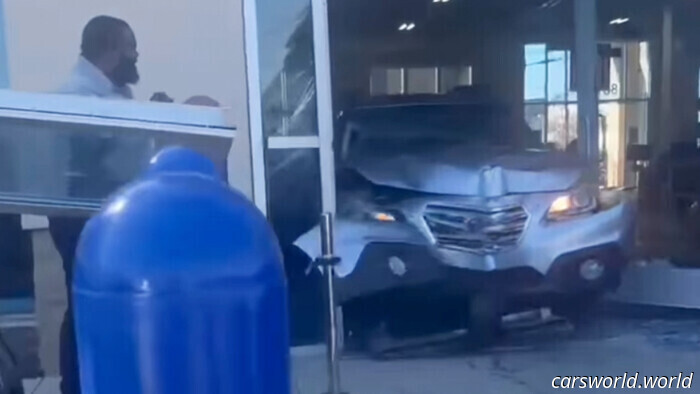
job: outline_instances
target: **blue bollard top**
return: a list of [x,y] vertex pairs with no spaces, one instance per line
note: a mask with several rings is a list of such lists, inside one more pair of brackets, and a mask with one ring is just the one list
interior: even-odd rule
[[284,274],[282,260],[277,240],[266,219],[246,197],[228,187],[220,178],[213,163],[199,153],[183,148],[170,148],[155,156],[144,176],[121,190],[108,201],[101,213],[89,221],[82,234],[77,252],[74,291],[149,293],[169,292],[187,288],[206,288],[212,286],[234,286],[249,282],[284,286]]
[[195,151],[186,148],[178,147],[170,147],[164,149],[151,159],[149,167],[146,171],[145,176],[155,176],[165,173],[172,173],[193,172],[205,176],[209,176],[216,179],[221,180],[221,174],[219,174],[213,162],[206,157]]

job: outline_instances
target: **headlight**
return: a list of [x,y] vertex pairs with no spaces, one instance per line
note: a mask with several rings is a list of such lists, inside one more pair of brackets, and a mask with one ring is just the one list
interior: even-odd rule
[[404,219],[402,214],[396,210],[390,209],[389,210],[385,209],[378,209],[368,213],[369,218],[376,221],[381,222],[390,223],[394,222],[403,221]]
[[548,212],[548,218],[553,220],[564,219],[592,212],[597,208],[597,199],[589,190],[581,190],[557,197],[551,205]]
[[370,215],[374,220],[382,222],[394,222],[397,220],[395,215],[392,214],[387,212],[372,212]]

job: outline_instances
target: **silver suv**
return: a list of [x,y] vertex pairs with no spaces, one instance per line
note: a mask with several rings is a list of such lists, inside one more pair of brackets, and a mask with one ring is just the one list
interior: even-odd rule
[[[634,199],[623,191],[602,190],[575,154],[525,148],[528,129],[508,126],[506,110],[496,104],[461,100],[432,99],[418,102],[393,102],[359,108],[342,115],[341,134],[336,137],[338,166],[338,213],[336,223],[336,253],[342,260],[337,269],[338,298],[346,305],[359,304],[362,311],[379,305],[378,300],[397,295],[390,303],[393,310],[410,293],[419,294],[421,300],[458,299],[470,307],[470,321],[497,320],[503,313],[534,306],[552,306],[561,311],[578,312],[599,294],[616,287],[633,245],[636,211]],[[319,255],[319,230],[317,226],[298,239],[296,245],[312,258]]]

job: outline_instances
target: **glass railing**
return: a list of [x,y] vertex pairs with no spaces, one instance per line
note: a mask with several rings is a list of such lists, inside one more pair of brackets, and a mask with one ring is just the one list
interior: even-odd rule
[[30,94],[4,91],[0,93],[0,212],[50,215],[58,211],[77,214],[87,214],[99,208],[102,201],[118,188],[136,177],[145,169],[151,157],[161,149],[168,146],[183,146],[195,149],[211,158],[225,175],[227,157],[236,129],[228,123],[227,109],[171,104],[129,102],[47,94]]

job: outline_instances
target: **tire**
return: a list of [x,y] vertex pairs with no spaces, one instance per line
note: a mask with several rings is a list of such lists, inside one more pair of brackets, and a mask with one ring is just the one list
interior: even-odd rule
[[487,293],[479,293],[471,296],[469,303],[467,326],[468,330],[467,339],[467,347],[474,349],[482,349],[493,345],[502,334],[501,323],[504,308],[502,299],[498,295]]
[[389,332],[386,323],[381,323],[380,325],[371,330],[367,335],[364,341],[365,343],[364,347],[372,359],[381,360],[385,358],[385,352],[390,349],[393,342],[393,338]]

